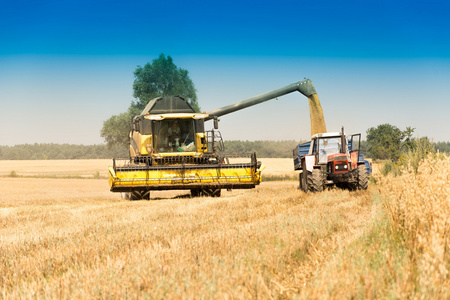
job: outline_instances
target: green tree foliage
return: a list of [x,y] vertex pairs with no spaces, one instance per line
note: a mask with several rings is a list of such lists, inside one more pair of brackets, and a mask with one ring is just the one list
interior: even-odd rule
[[101,131],[101,135],[105,140],[108,146],[119,145],[125,146],[128,145],[130,127],[132,115],[129,111],[118,115],[114,115],[104,122]]
[[159,58],[155,59],[150,63],[145,64],[144,67],[137,66],[134,75],[135,79],[133,84],[134,96],[136,100],[132,102],[127,112],[113,116],[104,122],[100,133],[110,147],[116,145],[124,146],[128,145],[129,139],[128,133],[129,131],[132,117],[139,114],[145,107],[151,99],[161,96],[180,96],[186,99],[195,110],[199,112],[200,108],[198,104],[195,86],[190,78],[187,70],[179,68],[174,64],[172,57],[160,54]]
[[412,138],[410,142],[411,142],[411,147],[407,148],[407,150],[402,153],[398,161],[394,162],[389,162],[385,163],[381,169],[381,173],[384,175],[391,173],[395,176],[401,175],[403,171],[402,168],[406,168],[408,170],[412,170],[416,175],[420,164],[429,154],[436,154],[436,145],[431,142],[428,137],[422,137],[420,138]]
[[450,153],[450,142],[439,142],[435,143],[435,145],[436,151]]
[[414,148],[414,139],[411,138],[414,131],[414,128],[408,127],[404,132],[395,126],[388,124],[382,124],[377,127],[370,128],[366,131],[367,135],[367,153],[374,159],[389,159],[393,161],[398,160],[403,149],[407,151]]
[[138,99],[131,104],[140,111],[142,111],[150,100],[156,97],[163,96],[180,96],[186,99],[196,111],[200,112],[200,110],[197,100],[196,90],[194,85],[188,74],[187,70],[179,68],[173,63],[173,59],[169,56],[166,58],[164,54],[160,54],[159,58],[153,60],[151,64],[147,63],[142,67],[138,66],[134,73],[135,79],[133,86],[134,94],[133,96]]

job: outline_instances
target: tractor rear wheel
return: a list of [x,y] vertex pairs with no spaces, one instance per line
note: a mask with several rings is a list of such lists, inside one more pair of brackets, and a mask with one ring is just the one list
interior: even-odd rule
[[357,167],[357,188],[361,190],[367,190],[368,188],[368,177],[367,168],[365,164],[362,164]]
[[310,175],[312,176],[308,176],[308,185],[310,190],[314,192],[322,192],[324,188],[324,184],[322,173],[323,172],[319,169],[313,169],[312,173]]
[[302,167],[302,173],[299,174],[300,178],[299,177],[300,183],[300,188],[306,193],[307,193],[309,189],[308,188],[308,172],[306,168],[306,164],[303,160]]
[[299,189],[303,190],[303,178],[302,173],[299,173]]

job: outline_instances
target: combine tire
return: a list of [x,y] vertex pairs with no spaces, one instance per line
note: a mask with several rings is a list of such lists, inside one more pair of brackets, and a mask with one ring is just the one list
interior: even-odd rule
[[191,189],[191,197],[197,197],[201,196],[201,189]]
[[324,188],[322,172],[320,169],[314,169],[311,174],[307,178],[309,190],[313,192],[322,192]]
[[362,164],[358,166],[357,171],[357,188],[361,190],[367,190],[368,186],[368,178],[367,167],[364,165],[366,164]]
[[138,200],[150,200],[150,191],[134,191],[130,192],[122,193],[122,198],[124,199],[133,201]]
[[202,196],[211,197],[220,197],[221,195],[221,189],[219,188],[212,188],[200,189],[196,188],[198,189],[191,189],[191,197],[198,197]]

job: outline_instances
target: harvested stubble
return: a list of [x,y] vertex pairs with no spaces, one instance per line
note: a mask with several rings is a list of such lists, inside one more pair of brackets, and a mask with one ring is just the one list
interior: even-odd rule
[[[179,197],[154,201],[141,201],[131,202],[108,198],[50,198],[37,200],[25,199],[16,205],[14,197],[2,201],[9,207],[1,210],[0,235],[0,288],[2,297],[93,298],[129,298],[266,298],[301,295],[315,288],[309,281],[321,270],[321,266],[333,252],[344,247],[360,236],[371,219],[371,195],[369,191],[353,193],[347,191],[333,190],[318,194],[305,194],[297,189],[297,182],[265,182],[255,190],[226,192],[222,198],[187,198]],[[64,179],[73,182],[96,182],[70,179]]]

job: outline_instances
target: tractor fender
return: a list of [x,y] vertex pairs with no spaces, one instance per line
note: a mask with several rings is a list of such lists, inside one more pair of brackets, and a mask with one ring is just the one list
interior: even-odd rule
[[315,156],[313,155],[309,155],[311,156],[305,156],[305,160],[306,170],[310,172],[314,171],[313,170],[313,168],[315,164]]

